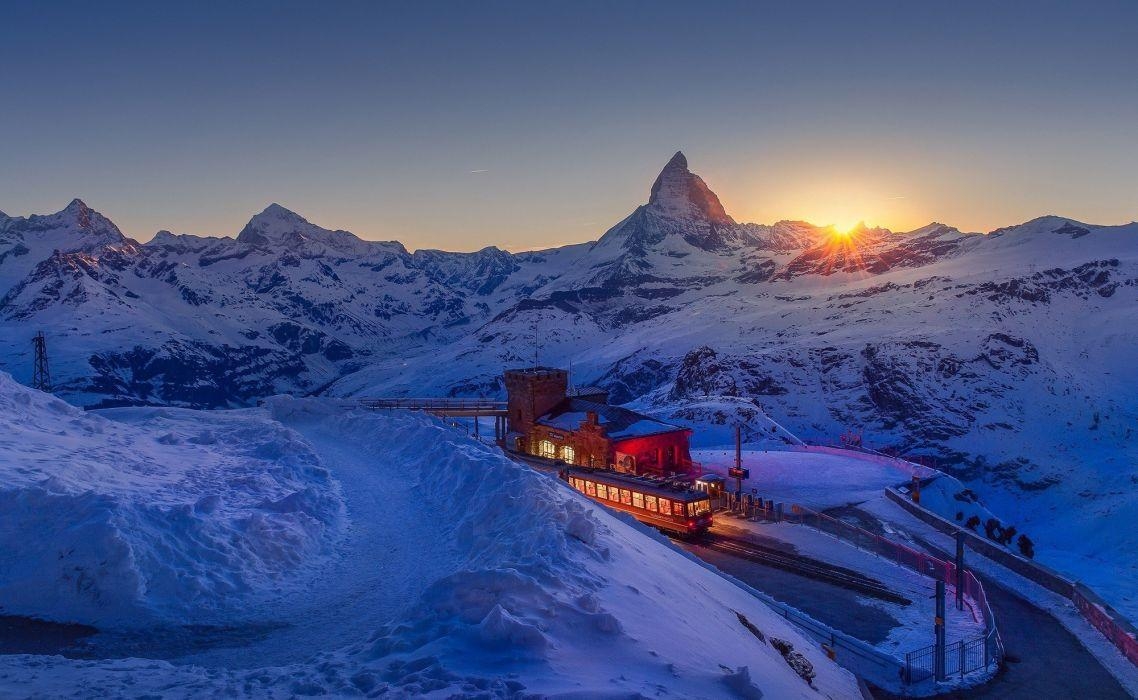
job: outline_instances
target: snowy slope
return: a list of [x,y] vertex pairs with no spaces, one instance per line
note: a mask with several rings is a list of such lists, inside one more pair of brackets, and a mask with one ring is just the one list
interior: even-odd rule
[[[165,560],[100,572],[99,591],[128,592],[209,539],[181,537],[187,523],[218,527],[242,510],[298,514],[300,497],[235,504],[242,491],[276,495],[281,479],[304,477],[314,490],[323,486],[344,527],[330,554],[296,546],[293,568],[257,582],[256,592],[224,617],[233,638],[186,644],[181,635],[127,654],[94,638],[84,655],[97,661],[23,655],[0,657],[5,691],[19,695],[220,694],[282,697],[313,694],[451,697],[456,693],[497,697],[528,693],[623,697],[636,695],[836,698],[858,696],[853,678],[749,593],[678,552],[664,539],[593,504],[547,476],[538,474],[421,416],[346,410],[335,401],[275,398],[263,409],[209,413],[164,409],[116,409],[101,416],[83,415],[49,397],[14,386],[6,379],[5,394],[17,397],[0,407],[5,420],[37,426],[1,459],[8,493],[29,494],[59,475],[54,491],[83,491],[82,498],[102,502],[112,524],[132,520],[145,503],[176,501],[181,491],[210,493],[218,470],[208,465],[167,472],[129,462],[115,449],[151,447],[154,462],[186,464],[210,457],[220,444],[235,450],[220,426],[233,425],[256,458],[225,465],[224,474],[241,468],[219,503],[198,510],[173,508],[164,520],[98,537],[58,527],[37,529],[25,510],[0,509],[0,532],[39,533],[35,547],[6,547],[0,600],[5,603],[29,591],[52,588],[56,571],[37,571],[60,551],[85,561],[106,555],[110,539],[129,552],[145,552],[158,533],[166,537]],[[84,619],[106,627],[151,623],[151,607],[117,605],[117,616],[100,618],[58,591],[21,600],[19,612],[59,620]],[[235,557],[196,552],[197,581],[232,577],[234,558],[257,570],[259,530],[233,530],[227,539]],[[163,608],[165,625],[194,623],[234,593],[206,588]],[[787,639],[814,667],[813,685],[802,679],[768,640]],[[97,527],[97,517],[58,510],[48,513],[56,524]],[[185,438],[208,433],[216,440],[203,447]],[[761,640],[740,622],[739,613],[765,634]],[[12,572],[35,570],[37,580],[16,580]],[[59,476],[62,463],[76,466]]]

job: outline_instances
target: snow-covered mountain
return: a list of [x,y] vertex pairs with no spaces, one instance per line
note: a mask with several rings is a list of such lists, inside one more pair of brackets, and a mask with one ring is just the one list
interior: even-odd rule
[[127,239],[108,221],[78,201],[54,216],[0,219],[0,316],[3,369],[26,382],[31,375],[31,335],[46,332],[55,383],[62,396],[83,404],[161,403],[194,406],[240,406],[272,393],[496,395],[502,367],[535,361],[572,367],[575,380],[608,387],[614,400],[674,414],[694,423],[723,421],[704,409],[707,395],[741,397],[801,439],[828,441],[853,430],[869,445],[929,456],[976,488],[990,508],[1036,538],[1040,558],[1083,571],[1089,561],[1118,562],[1125,525],[1137,514],[1138,450],[1134,445],[1138,389],[1138,224],[1100,227],[1052,215],[980,235],[935,223],[905,234],[862,226],[845,236],[804,222],[737,224],[678,152],[658,176],[645,203],[594,242],[534,253],[407,251],[401,244],[364,241],[347,232],[325,230],[274,204],[253,218],[234,240],[162,233],[143,246]]
[[0,217],[0,321],[5,329],[3,367],[25,381],[31,375],[30,339],[39,329],[47,334],[55,390],[86,406],[149,403],[209,407],[243,405],[272,393],[309,393],[373,361],[451,340],[542,284],[581,251],[579,247],[515,255],[491,247],[470,255],[421,250],[411,255],[399,242],[366,242],[348,232],[326,230],[275,204],[253,217],[236,238],[208,238],[162,232],[144,246],[123,236],[112,223],[77,199],[56,215],[21,218]]

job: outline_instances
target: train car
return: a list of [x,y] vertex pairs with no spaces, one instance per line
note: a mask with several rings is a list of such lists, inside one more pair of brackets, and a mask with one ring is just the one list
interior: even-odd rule
[[568,467],[559,474],[569,485],[593,499],[611,508],[629,513],[642,522],[662,530],[689,536],[702,534],[710,527],[712,520],[711,504],[707,493],[690,489],[686,483],[623,473],[605,469],[593,469],[582,467]]

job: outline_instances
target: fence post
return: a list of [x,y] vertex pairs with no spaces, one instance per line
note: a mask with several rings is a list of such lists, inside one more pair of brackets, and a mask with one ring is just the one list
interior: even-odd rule
[[945,620],[945,608],[946,586],[943,580],[937,579],[936,584],[936,616],[934,622],[935,639],[934,662],[934,675],[937,682],[943,682],[946,677],[946,653]]
[[958,530],[956,533],[956,603],[958,610],[963,610],[964,592],[964,542],[965,536],[963,531]]

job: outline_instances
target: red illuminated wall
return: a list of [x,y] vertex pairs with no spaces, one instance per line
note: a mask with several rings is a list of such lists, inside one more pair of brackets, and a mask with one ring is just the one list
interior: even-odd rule
[[[673,472],[690,473],[693,467],[689,449],[691,431],[686,429],[672,432],[622,440],[612,444],[613,451],[632,455],[636,459],[636,473],[658,473]],[[671,464],[667,463],[668,448],[672,448],[675,461]]]

